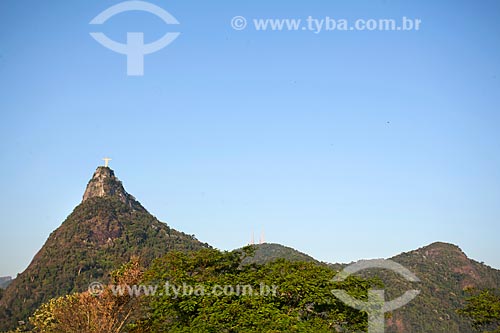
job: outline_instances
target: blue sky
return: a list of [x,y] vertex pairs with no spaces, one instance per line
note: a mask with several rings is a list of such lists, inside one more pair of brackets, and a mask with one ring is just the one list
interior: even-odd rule
[[[0,222],[0,275],[14,275],[25,269],[38,249],[79,203],[88,180],[105,155],[112,158],[111,166],[129,191],[157,218],[218,248],[228,250],[247,244],[253,231],[257,236],[264,230],[267,241],[291,246],[327,262],[349,262],[364,258],[387,257],[437,241],[456,243],[472,258],[500,269],[500,91],[500,19],[500,4],[496,1],[357,1],[255,1],[251,2],[149,1],[169,11],[181,24],[170,26],[148,12],[122,12],[97,28],[88,24],[97,14],[120,1],[75,1],[3,0],[0,4]],[[310,15],[316,18],[375,19],[408,17],[422,19],[420,31],[257,31],[250,26],[254,18],[306,18]],[[170,30],[182,33],[170,46],[145,57],[145,76],[126,76],[126,57],[102,47],[88,33],[98,30],[123,43],[127,32],[143,31],[147,42],[154,41]],[[242,32],[231,29],[230,21],[237,14],[246,17],[250,24]]]

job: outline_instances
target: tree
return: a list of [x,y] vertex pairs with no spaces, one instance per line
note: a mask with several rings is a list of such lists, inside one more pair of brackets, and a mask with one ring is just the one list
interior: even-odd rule
[[251,255],[251,248],[245,248],[243,253],[225,252],[209,249],[189,253],[171,252],[154,262],[144,276],[146,280],[153,284],[161,284],[165,287],[161,293],[148,297],[149,301],[147,317],[133,325],[133,332],[167,332],[171,333],[250,332],[315,332],[322,333],[348,330],[366,330],[367,318],[365,314],[344,305],[332,295],[331,289],[346,289],[352,296],[367,299],[368,281],[352,277],[341,283],[332,282],[335,272],[325,266],[310,263],[279,260],[269,264],[241,266],[241,262],[247,255]]
[[[491,290],[482,290],[477,294],[467,298],[465,307],[458,311],[460,314],[472,320],[473,327],[478,330],[484,330],[484,332],[500,332],[500,298],[497,293]],[[468,292],[474,293],[473,289]]]
[[[123,331],[127,323],[130,322],[138,310],[140,310],[140,300],[127,294],[121,295],[115,295],[112,288],[105,288],[100,295],[94,295],[89,292],[76,293],[52,299],[45,303],[37,309],[30,319],[30,321],[34,327],[34,332],[53,333],[65,333],[69,332],[90,333],[118,333]],[[142,276],[142,270],[138,263],[138,259],[136,258],[129,263],[123,266],[118,270],[112,273],[112,282],[116,285],[125,284],[130,285],[138,283]]]

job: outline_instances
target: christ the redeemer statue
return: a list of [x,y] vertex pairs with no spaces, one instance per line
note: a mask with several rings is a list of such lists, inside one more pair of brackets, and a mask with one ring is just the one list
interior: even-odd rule
[[110,161],[113,159],[106,157],[102,159],[105,161],[105,167],[108,167],[109,161]]

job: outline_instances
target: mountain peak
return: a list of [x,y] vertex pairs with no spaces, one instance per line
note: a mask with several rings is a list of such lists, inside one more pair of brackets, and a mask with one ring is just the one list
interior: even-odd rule
[[443,258],[447,258],[447,257],[464,260],[469,260],[466,255],[461,248],[454,244],[442,242],[435,242],[423,247],[416,250],[415,251],[423,254],[429,257]]
[[99,197],[114,197],[118,199],[129,206],[132,206],[136,201],[134,197],[126,192],[120,180],[115,175],[113,170],[106,166],[99,166],[94,173],[92,179],[88,183],[84,193],[82,203],[92,198]]

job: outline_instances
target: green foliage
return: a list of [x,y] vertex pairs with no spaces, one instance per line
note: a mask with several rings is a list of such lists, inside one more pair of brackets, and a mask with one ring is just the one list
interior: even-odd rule
[[[498,289],[495,294],[495,292],[491,290],[483,290],[467,298],[465,307],[459,310],[457,312],[473,321],[472,322],[474,327],[476,330],[485,329],[485,332],[500,332],[500,298]],[[475,293],[474,289],[468,292]]]
[[[331,289],[345,289],[353,296],[362,299],[366,299],[370,282],[353,277],[342,283],[332,283],[335,272],[326,267],[304,262],[291,262],[280,260],[263,265],[240,265],[247,255],[251,255],[252,248],[245,248],[242,252],[223,252],[207,249],[189,253],[171,252],[160,259],[156,260],[145,274],[145,278],[149,283],[163,285],[168,281],[169,285],[184,288],[189,292],[174,294],[172,291],[149,297],[149,311],[144,319],[135,324],[132,331],[137,332],[273,332],[336,332],[341,329],[352,330],[366,330],[367,318],[365,314],[344,305],[332,295]],[[235,293],[221,291],[229,285]],[[246,288],[246,292],[236,293],[237,287]],[[277,288],[273,294],[273,285]]]

